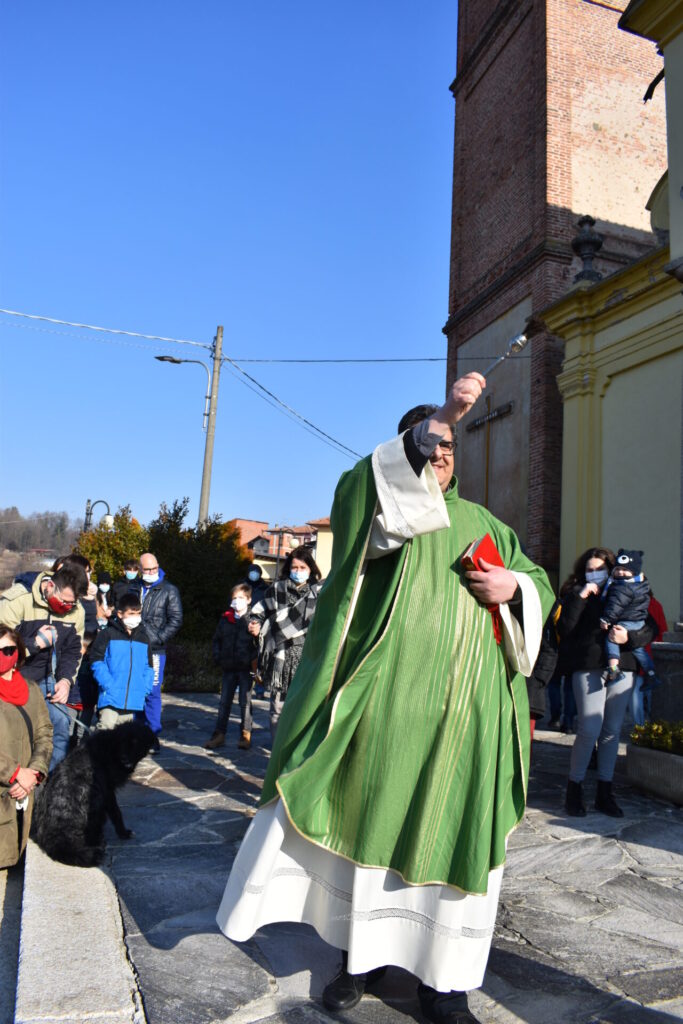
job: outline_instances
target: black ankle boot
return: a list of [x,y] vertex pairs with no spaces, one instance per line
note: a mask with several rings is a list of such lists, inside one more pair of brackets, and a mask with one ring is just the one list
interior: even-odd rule
[[322,994],[322,1000],[325,1007],[332,1012],[337,1012],[350,1009],[357,1005],[365,992],[366,987],[383,976],[387,967],[381,967],[366,973],[358,974],[350,974],[347,969],[347,952],[342,950],[342,964],[339,972],[325,987]]
[[423,1015],[430,1024],[480,1024],[479,1020],[469,1011],[466,992],[440,992],[420,982],[418,986],[418,997]]
[[586,809],[583,802],[582,791],[582,784],[569,780],[567,786],[565,809],[570,816],[580,816],[582,817],[586,815]]
[[612,782],[598,780],[595,804],[595,809],[611,817],[623,817],[623,811],[616,802],[611,792]]

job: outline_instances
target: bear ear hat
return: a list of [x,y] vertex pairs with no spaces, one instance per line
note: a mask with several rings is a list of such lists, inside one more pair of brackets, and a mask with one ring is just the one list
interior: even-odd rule
[[623,565],[631,563],[631,557],[626,553],[624,549],[620,549],[618,553],[617,559],[617,563]]

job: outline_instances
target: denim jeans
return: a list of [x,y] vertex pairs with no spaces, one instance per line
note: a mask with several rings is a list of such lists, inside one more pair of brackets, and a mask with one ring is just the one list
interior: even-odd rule
[[598,742],[598,780],[611,782],[617,757],[620,732],[633,683],[633,672],[624,672],[624,678],[605,688],[602,678],[602,669],[573,673],[572,680],[578,712],[577,735],[571,752],[569,777],[572,782],[583,782],[594,747]]
[[72,722],[76,716],[76,711],[63,704],[56,704],[47,699],[54,691],[55,681],[52,677],[48,678],[38,683],[46,702],[48,712],[53,728],[53,752],[49,767],[49,773],[53,771],[57,764],[64,759],[68,751]]
[[[651,657],[645,648],[641,647],[630,651],[633,656],[639,665],[646,673],[650,672],[654,672],[654,663]],[[620,656],[620,645],[614,642],[606,640],[605,647],[607,658],[619,660]],[[616,624],[622,627],[628,631],[634,631],[642,629],[645,620],[631,621],[627,619]]]

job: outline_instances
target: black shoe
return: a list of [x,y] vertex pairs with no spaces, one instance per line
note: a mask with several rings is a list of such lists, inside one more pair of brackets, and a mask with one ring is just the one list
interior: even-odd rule
[[580,816],[582,817],[586,815],[586,810],[582,796],[582,787],[581,783],[569,780],[567,786],[565,809],[570,816]]
[[614,799],[611,792],[612,781],[602,781],[598,780],[597,791],[595,803],[595,809],[611,817],[623,817],[624,813]]
[[322,994],[323,1005],[332,1012],[337,1012],[350,1009],[356,1006],[365,992],[366,987],[383,976],[386,970],[385,966],[366,973],[352,974],[345,970],[345,964],[339,972],[325,987]]
[[546,729],[552,731],[560,731],[561,727],[561,721],[559,717],[555,717],[550,719],[547,724]]
[[356,1006],[365,992],[367,977],[366,973],[354,975],[342,969],[325,987],[322,994],[322,999],[324,1007],[333,1012],[350,1009]]
[[479,1020],[469,1011],[466,992],[439,992],[421,982],[418,986],[418,996],[422,1012],[425,1018],[433,1024],[480,1024]]

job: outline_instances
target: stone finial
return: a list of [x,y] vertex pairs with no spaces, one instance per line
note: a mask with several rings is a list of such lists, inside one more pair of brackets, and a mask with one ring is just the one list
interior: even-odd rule
[[588,214],[579,219],[577,225],[579,232],[574,238],[571,243],[572,248],[576,254],[583,262],[583,268],[574,278],[575,283],[584,280],[594,282],[600,281],[603,275],[593,267],[593,260],[603,244],[603,236],[593,230],[595,219]]

